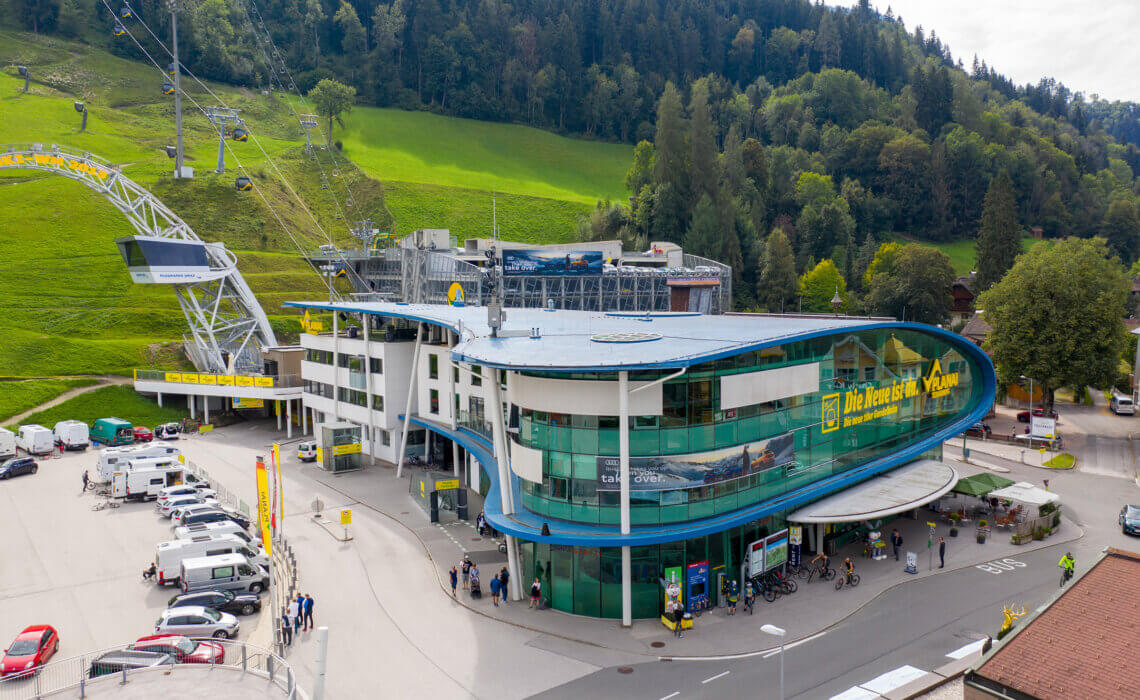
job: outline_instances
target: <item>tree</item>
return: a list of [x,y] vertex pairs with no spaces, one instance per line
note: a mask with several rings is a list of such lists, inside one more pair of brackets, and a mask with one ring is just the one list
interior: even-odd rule
[[782,312],[786,304],[790,306],[794,301],[798,290],[798,280],[795,269],[795,261],[791,246],[783,230],[776,227],[768,237],[761,263],[760,279],[757,284],[757,299],[766,305],[770,312]]
[[1101,227],[1101,233],[1106,240],[1112,252],[1119,256],[1125,265],[1129,265],[1137,258],[1140,251],[1140,222],[1134,205],[1126,199],[1121,198],[1113,201],[1109,206]]
[[693,254],[708,257],[716,257],[715,252],[718,247],[722,231],[720,224],[720,219],[715,202],[707,194],[702,196],[694,209],[690,226],[683,240],[683,248]]
[[1001,279],[1004,274],[1012,267],[1021,250],[1021,230],[1018,223],[1017,206],[1011,178],[1004,168],[992,181],[985,197],[980,229],[977,240],[976,287],[979,291],[985,291]]
[[367,50],[367,36],[355,8],[345,0],[341,0],[339,8],[334,16],[334,22],[342,33],[342,50],[345,56],[354,62],[361,60]]
[[977,307],[985,309],[985,319],[992,329],[983,346],[993,357],[1002,383],[1014,382],[1021,376],[1032,377],[1043,393],[1045,413],[1051,410],[1056,388],[1066,386],[1109,387],[1117,378],[1120,355],[1126,341],[1123,321],[1129,289],[1121,264],[1107,258],[1110,254],[1104,238],[1089,239],[1069,238],[1050,245],[1039,243],[1021,257],[999,282],[979,297]]
[[655,153],[653,144],[648,141],[640,141],[635,148],[633,162],[626,174],[625,183],[626,189],[635,195],[639,193],[643,187],[651,183],[653,174]]
[[350,111],[353,105],[356,93],[355,88],[343,84],[337,81],[326,78],[320,81],[307,95],[308,99],[312,102],[318,114],[328,120],[328,130],[329,140],[332,141],[332,123],[335,118],[339,123],[341,115]]
[[953,266],[948,256],[938,249],[915,243],[911,243],[901,247],[890,262],[876,267],[870,278],[866,303],[876,313],[928,324],[938,324],[947,321],[952,300],[950,289],[955,276]]
[[800,277],[800,289],[803,311],[824,313],[833,311],[832,300],[837,292],[842,302],[838,311],[846,311],[849,303],[846,282],[831,259],[824,259]]

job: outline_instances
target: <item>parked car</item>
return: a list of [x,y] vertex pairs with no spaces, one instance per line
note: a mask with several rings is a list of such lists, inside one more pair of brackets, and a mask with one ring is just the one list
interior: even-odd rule
[[1110,401],[1110,410],[1117,415],[1134,415],[1136,408],[1131,396],[1119,393],[1115,389],[1112,393]]
[[157,508],[161,514],[172,519],[179,518],[188,507],[198,505],[208,505],[212,507],[216,506],[217,502],[213,500],[209,501],[197,496],[185,496],[172,499],[163,504],[158,505]]
[[88,678],[95,678],[120,672],[125,669],[130,670],[171,664],[176,663],[176,659],[171,655],[154,652],[127,650],[106,652],[92,661],[88,671]]
[[150,429],[143,426],[133,426],[133,435],[135,443],[144,442],[151,442],[154,438],[154,434]]
[[223,511],[230,519],[244,529],[249,530],[252,523],[251,519],[243,513],[232,508],[224,506],[219,506],[219,509]]
[[162,505],[169,501],[179,498],[188,497],[216,498],[216,491],[206,488],[199,488],[192,485],[185,484],[183,485],[173,486],[162,489],[157,499],[157,505]]
[[199,637],[232,638],[236,636],[241,624],[233,615],[202,606],[180,606],[165,610],[155,623],[155,634],[180,635]]
[[967,436],[984,438],[988,438],[993,433],[990,427],[987,423],[979,421],[974,424],[964,432]]
[[167,512],[170,518],[179,524],[185,524],[181,522],[184,515],[191,515],[202,512],[219,511],[218,503],[207,503],[202,500],[195,497],[189,497],[195,499],[195,502],[187,502],[174,507]]
[[58,651],[59,639],[57,631],[51,625],[34,625],[26,628],[17,636],[0,661],[0,677],[9,677],[27,675],[32,673],[44,664]]
[[192,606],[196,605],[234,614],[251,615],[261,610],[261,600],[259,596],[254,594],[240,594],[227,590],[210,590],[191,593],[187,593],[174,596],[168,602],[168,607]]
[[224,664],[225,654],[224,646],[220,643],[208,641],[196,641],[180,635],[154,635],[141,638],[127,648],[135,650],[157,652],[171,655],[180,663]]
[[13,476],[25,474],[35,474],[38,470],[38,465],[34,458],[30,457],[15,457],[6,460],[0,463],[0,479],[7,479]]
[[[1024,423],[1030,423],[1030,411],[1022,411],[1017,414],[1017,421]],[[1035,408],[1032,412],[1033,416],[1040,417],[1046,416],[1045,415],[1043,408]],[[1048,416],[1056,420],[1060,417],[1055,410],[1051,410]]]
[[160,440],[175,440],[179,438],[181,434],[181,424],[176,422],[172,422],[156,426],[154,430],[155,436]]
[[317,443],[314,441],[307,441],[305,442],[301,442],[298,446],[298,459],[303,462],[314,462],[317,457]]
[[1140,506],[1126,505],[1121,510],[1119,517],[1119,523],[1121,526],[1123,534],[1134,535],[1140,535]]

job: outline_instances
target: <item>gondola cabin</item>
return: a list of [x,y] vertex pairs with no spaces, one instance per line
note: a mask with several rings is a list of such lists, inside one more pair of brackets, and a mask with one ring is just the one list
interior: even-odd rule
[[207,281],[226,275],[225,269],[211,267],[208,245],[219,246],[223,244],[211,244],[198,240],[188,240],[147,236],[133,236],[115,239],[133,282],[146,284],[153,283],[185,283]]
[[240,142],[246,142],[248,139],[248,132],[244,128],[234,127],[232,134],[232,140]]
[[252,182],[250,178],[245,176],[238,176],[235,181],[235,188],[239,191],[248,191],[252,190]]
[[125,4],[120,8],[120,17],[125,19],[132,18],[133,14],[129,6]]
[[169,75],[173,76],[175,71],[175,65],[172,61],[172,63],[169,63],[167,67],[167,71]]
[[125,35],[126,33],[125,27],[119,22],[115,21],[113,29],[113,33],[116,37]]
[[164,82],[162,86],[162,90],[164,95],[172,95],[175,91],[175,87],[173,83],[168,82]]

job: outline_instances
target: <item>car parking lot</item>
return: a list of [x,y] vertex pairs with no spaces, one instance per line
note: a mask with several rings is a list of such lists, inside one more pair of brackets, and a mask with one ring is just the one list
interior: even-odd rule
[[[0,481],[0,541],[4,565],[0,567],[0,635],[5,645],[28,625],[49,624],[58,628],[60,644],[56,659],[87,653],[95,649],[127,643],[154,633],[155,623],[167,606],[167,601],[181,590],[143,582],[141,574],[154,559],[157,543],[175,538],[171,522],[156,511],[154,502],[116,501],[121,507],[91,510],[106,498],[82,490],[82,474],[85,469],[94,471],[97,449],[38,459],[38,473]],[[258,627],[262,614],[242,616],[239,638],[246,639]]]

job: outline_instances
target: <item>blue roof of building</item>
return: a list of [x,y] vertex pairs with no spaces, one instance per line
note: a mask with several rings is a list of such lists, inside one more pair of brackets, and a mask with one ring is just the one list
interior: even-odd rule
[[[541,370],[595,370],[679,368],[764,347],[847,330],[906,326],[892,320],[823,315],[709,315],[659,312],[643,313],[504,308],[505,320],[499,337],[491,337],[486,307],[406,304],[386,302],[288,302],[288,306],[395,317],[444,326],[462,337],[452,352],[453,359],[492,367]],[[502,332],[526,334],[503,337]],[[537,329],[537,337],[530,337],[531,329]]]

